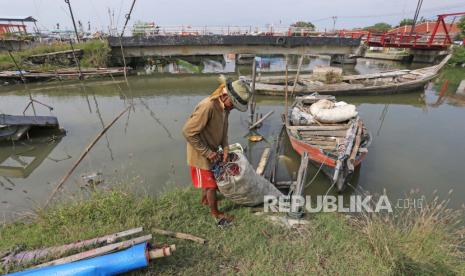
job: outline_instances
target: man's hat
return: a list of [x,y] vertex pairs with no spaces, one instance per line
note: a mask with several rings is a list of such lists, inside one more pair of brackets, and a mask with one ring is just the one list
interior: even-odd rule
[[220,83],[225,84],[226,89],[229,97],[230,97],[235,108],[242,112],[247,111],[248,107],[248,102],[251,96],[250,89],[249,85],[245,81],[241,79],[234,81],[229,78],[227,79],[224,75],[220,75],[219,79]]

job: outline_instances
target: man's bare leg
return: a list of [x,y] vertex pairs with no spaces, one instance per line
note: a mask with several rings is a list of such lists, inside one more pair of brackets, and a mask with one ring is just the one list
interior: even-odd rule
[[207,197],[207,189],[202,188],[201,191],[202,189],[201,193],[202,191],[201,198],[201,205],[209,206],[207,205],[209,205]]
[[207,197],[209,208],[210,206],[211,213],[215,218],[219,219],[224,218],[228,220],[228,221],[232,221],[234,217],[230,216],[226,216],[222,211],[221,213],[218,209],[218,203],[217,198],[216,189],[207,189]]

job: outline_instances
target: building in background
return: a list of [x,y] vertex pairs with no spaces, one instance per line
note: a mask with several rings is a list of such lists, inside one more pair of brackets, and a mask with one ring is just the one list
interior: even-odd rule
[[[18,36],[16,37],[26,36],[29,34],[28,29],[33,28],[32,34],[38,31],[36,24],[37,20],[30,16],[0,16],[0,37],[13,37]],[[33,24],[33,26],[29,26],[29,24]]]

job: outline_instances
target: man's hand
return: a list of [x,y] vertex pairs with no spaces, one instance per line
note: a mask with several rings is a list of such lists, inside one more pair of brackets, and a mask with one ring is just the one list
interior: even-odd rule
[[227,147],[225,147],[223,151],[223,162],[227,162],[228,160],[229,152],[229,148]]
[[212,152],[206,157],[212,162],[214,162],[218,160],[219,158],[219,154],[216,152]]

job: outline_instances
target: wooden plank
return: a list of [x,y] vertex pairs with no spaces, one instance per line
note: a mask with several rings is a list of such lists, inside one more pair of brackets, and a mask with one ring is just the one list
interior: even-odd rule
[[140,237],[109,245],[98,248],[93,249],[69,256],[55,260],[35,266],[34,268],[46,267],[47,266],[58,265],[77,261],[98,256],[103,255],[110,252],[117,251],[128,248],[134,245],[146,242],[152,239],[152,235],[146,235]]
[[346,136],[346,130],[342,130],[340,131],[300,131],[301,136],[319,136],[344,137]]
[[205,239],[198,237],[194,236],[190,234],[185,233],[168,231],[160,229],[153,228],[152,231],[153,232],[161,235],[168,236],[180,239],[190,240],[201,244],[205,244],[207,242]]
[[4,258],[4,265],[6,265],[13,262],[18,264],[22,263],[26,263],[35,260],[44,258],[50,255],[56,256],[61,255],[71,250],[75,250],[93,245],[105,243],[114,243],[117,239],[139,233],[143,231],[143,227],[139,227],[116,233],[96,238],[81,241],[69,244],[39,249],[20,252],[8,257]]
[[346,130],[350,127],[346,124],[343,124],[339,125],[324,125],[318,126],[320,125],[310,126],[289,126],[288,128],[292,130],[307,131],[320,131],[339,130]]
[[371,74],[359,75],[353,75],[343,76],[343,81],[361,80],[368,79],[378,78],[391,77],[401,76],[406,74],[410,72],[410,70],[398,70],[400,71],[387,72],[375,73]]
[[308,141],[324,141],[337,142],[343,138],[330,137],[318,136],[301,135],[302,139],[304,139]]
[[[51,53],[38,54],[29,56],[29,58],[40,57],[52,56],[56,55],[60,55],[73,54],[73,50],[64,50],[66,51],[49,52]],[[81,49],[75,49],[74,52],[76,54],[82,54],[83,52],[83,50]]]
[[302,140],[310,144],[320,146],[331,146],[336,147],[337,143],[334,141],[328,141],[320,140],[322,141],[317,140],[305,139],[305,138]]
[[259,175],[263,175],[265,169],[268,162],[268,161],[270,154],[270,148],[265,148],[262,154],[256,170],[256,173]]
[[1,114],[0,117],[0,125],[7,125],[11,126],[18,125],[22,125],[43,126],[58,126],[58,121],[56,117],[50,116],[21,116],[11,115]]
[[274,109],[273,111],[271,111],[264,115],[262,118],[258,120],[253,124],[249,127],[249,130],[251,130],[255,128],[260,124],[266,119],[274,113]]

